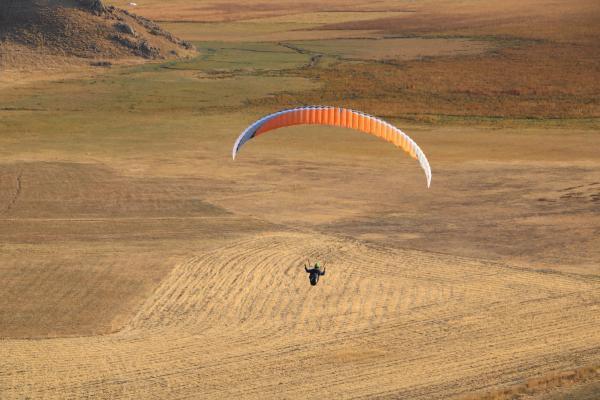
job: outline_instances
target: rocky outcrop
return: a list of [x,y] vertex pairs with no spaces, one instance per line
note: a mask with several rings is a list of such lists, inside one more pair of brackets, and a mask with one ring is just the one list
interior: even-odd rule
[[135,31],[132,26],[126,23],[122,22],[119,22],[115,24],[116,31],[117,29],[119,32],[127,34],[133,36],[137,36]]
[[4,24],[3,23],[4,21],[8,21],[12,16],[14,12],[15,9],[18,5],[19,0],[0,0],[0,29],[1,31]]
[[141,39],[140,40],[132,39],[121,34],[117,34],[113,36],[113,40],[121,45],[130,49],[137,55],[146,58],[150,59],[157,58],[161,58],[160,49],[152,46],[147,40]]
[[18,69],[32,69],[33,64],[44,67],[44,57],[53,62],[63,62],[68,65],[70,60],[88,64],[100,60],[111,61],[136,57],[142,57],[148,59],[163,59],[192,56],[196,54],[194,47],[188,42],[178,39],[153,22],[121,9],[104,4],[101,0],[63,0],[0,0],[0,8],[3,18],[10,14],[10,18],[0,21],[0,51],[8,55],[0,58],[0,67]]
[[79,3],[84,7],[92,11],[98,15],[105,13],[107,11],[107,7],[103,4],[102,0],[78,0]]

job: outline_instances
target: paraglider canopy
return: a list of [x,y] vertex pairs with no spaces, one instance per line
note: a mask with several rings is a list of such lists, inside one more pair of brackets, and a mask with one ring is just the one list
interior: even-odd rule
[[335,126],[354,129],[380,138],[391,143],[402,149],[418,162],[425,173],[428,187],[431,183],[431,168],[425,155],[417,144],[407,135],[399,129],[388,123],[376,117],[357,111],[339,107],[321,106],[308,106],[284,110],[268,115],[256,121],[243,131],[234,144],[232,151],[232,156],[234,160],[238,152],[245,143],[253,138],[269,131],[288,126],[308,124]]

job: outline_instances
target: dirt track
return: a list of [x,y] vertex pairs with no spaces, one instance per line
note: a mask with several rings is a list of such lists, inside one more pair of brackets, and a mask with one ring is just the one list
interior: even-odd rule
[[[38,341],[10,340],[0,347],[2,386],[8,398],[27,396],[53,398],[93,396],[97,398],[158,397],[184,398],[202,396],[217,398],[282,398],[365,397],[444,398],[499,384],[511,384],[525,377],[547,372],[546,365],[566,369],[597,360],[600,353],[598,342],[600,320],[589,315],[598,315],[599,280],[558,273],[543,273],[478,260],[368,246],[352,240],[292,233],[260,234],[193,257],[175,267],[124,330],[112,335]],[[329,272],[316,289],[309,286],[299,268],[306,254],[336,261],[329,264]]]

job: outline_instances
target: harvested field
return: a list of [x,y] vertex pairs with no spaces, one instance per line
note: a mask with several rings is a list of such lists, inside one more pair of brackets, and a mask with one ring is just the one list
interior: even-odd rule
[[7,206],[0,213],[0,262],[5,292],[0,308],[0,337],[78,336],[107,333],[117,330],[130,318],[131,314],[171,269],[174,262],[186,252],[183,247],[197,247],[199,242],[211,237],[214,230],[219,229],[221,235],[235,237],[247,229],[252,231],[265,229],[269,224],[250,221],[239,227],[241,219],[220,208],[197,199],[207,188],[207,183],[184,179],[137,179],[120,175],[105,167],[93,164],[33,162],[0,165],[0,192],[4,197],[0,201]]
[[[581,318],[583,312],[593,312],[589,305],[598,302],[598,282],[576,276],[543,273],[467,259],[364,245],[356,241],[316,235],[277,233],[221,244],[217,250],[204,252],[177,265],[121,332],[107,337],[50,340],[45,342],[9,341],[2,345],[4,393],[11,397],[34,396],[56,397],[89,395],[114,397],[149,394],[160,397],[208,396],[213,398],[298,396],[316,398],[335,394],[342,397],[375,397],[446,398],[493,384],[507,384],[517,381],[523,374],[534,375],[545,371],[549,364],[565,369],[598,359],[598,319]],[[331,261],[332,278],[324,282],[316,297],[297,267],[307,255]],[[330,376],[328,385],[315,387],[310,380],[315,376]],[[532,332],[544,332],[542,339],[531,342]],[[41,352],[52,356],[31,359],[29,354]],[[403,379],[396,379],[399,369],[404,370]],[[70,375],[68,385],[59,383]]]
[[[600,382],[600,164],[597,3],[585,0],[559,3],[547,0],[492,2],[448,1],[342,1],[297,3],[290,0],[243,3],[232,0],[207,2],[147,0],[134,7],[124,0],[106,2],[161,21],[175,34],[194,43],[200,53],[187,59],[103,68],[64,64],[59,58],[47,74],[0,70],[0,395],[1,399],[42,398],[182,398],[547,399],[596,399]],[[385,142],[347,130],[311,126],[287,128],[249,142],[233,163],[230,149],[238,133],[262,115],[284,107],[311,103],[350,106],[385,118],[405,131],[424,149],[434,171],[430,190],[417,164]],[[327,272],[316,287],[310,286],[302,265],[307,260],[326,262]]]
[[[347,13],[355,15],[367,12],[372,13],[376,17],[384,13],[396,14],[414,10],[410,5],[403,4],[399,5],[394,1],[387,0],[376,4],[366,4],[358,0],[345,1],[339,0],[332,0],[327,2],[309,1],[302,3],[291,0],[276,1],[272,0],[261,1],[260,3],[241,3],[235,0],[221,0],[209,3],[198,4],[185,0],[174,0],[167,5],[159,0],[150,0],[136,6],[130,6],[128,1],[122,0],[108,0],[107,2],[139,13],[151,19],[166,21],[207,22],[228,21],[235,21],[265,18],[281,19],[285,21],[298,18],[305,23],[313,20],[317,22],[347,21]],[[314,18],[302,18],[305,13],[316,17]],[[324,21],[322,14],[333,14]],[[359,21],[364,18],[358,16]]]
[[285,40],[311,40],[332,39],[350,37],[350,38],[381,37],[381,35],[369,30],[318,30],[320,25],[314,24],[287,22],[279,22],[247,20],[249,21],[217,22],[165,22],[161,24],[176,34],[198,42],[209,41],[220,41],[237,43],[249,41],[260,41],[269,42]]

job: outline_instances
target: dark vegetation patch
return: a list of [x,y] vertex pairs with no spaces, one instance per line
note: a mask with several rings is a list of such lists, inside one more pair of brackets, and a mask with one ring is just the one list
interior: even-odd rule
[[91,66],[102,67],[111,67],[112,65],[112,63],[108,61],[98,61],[96,62],[91,62],[90,64]]
[[388,117],[410,116],[415,119],[428,121],[431,115],[440,115],[515,118],[600,118],[600,65],[596,62],[600,57],[600,46],[577,46],[553,43],[537,43],[524,46],[511,47],[478,55],[459,57],[444,57],[402,62],[348,62],[317,68],[305,68],[295,74],[319,81],[323,86],[318,90],[302,93],[284,93],[254,102],[258,104],[285,107],[301,104],[328,104],[352,107],[377,115]]
[[548,123],[560,119],[596,121],[600,116],[600,33],[599,27],[600,9],[596,2],[584,0],[574,7],[564,3],[546,7],[525,4],[500,6],[491,4],[478,12],[461,4],[429,9],[425,6],[418,12],[401,16],[321,25],[316,30],[373,30],[387,37],[453,38],[485,40],[497,44],[497,49],[482,54],[433,57],[407,61],[398,60],[358,61],[336,60],[311,64],[295,73],[322,83],[321,89],[303,93],[284,93],[251,103],[272,108],[281,108],[303,104],[328,104],[352,107],[380,116],[438,123],[468,119],[468,123],[481,122],[497,123],[506,119]]
[[[559,388],[572,386],[583,383],[592,383],[597,382],[600,375],[600,365],[594,366],[586,366],[566,371],[549,373],[545,375],[528,379],[528,380],[505,388],[492,390],[484,394],[467,396],[463,400],[508,400],[525,398],[525,396],[531,396],[536,395]],[[593,399],[597,397],[590,392],[588,398],[582,390],[578,399]],[[599,385],[595,385],[596,390]],[[561,397],[551,397],[554,399]]]

